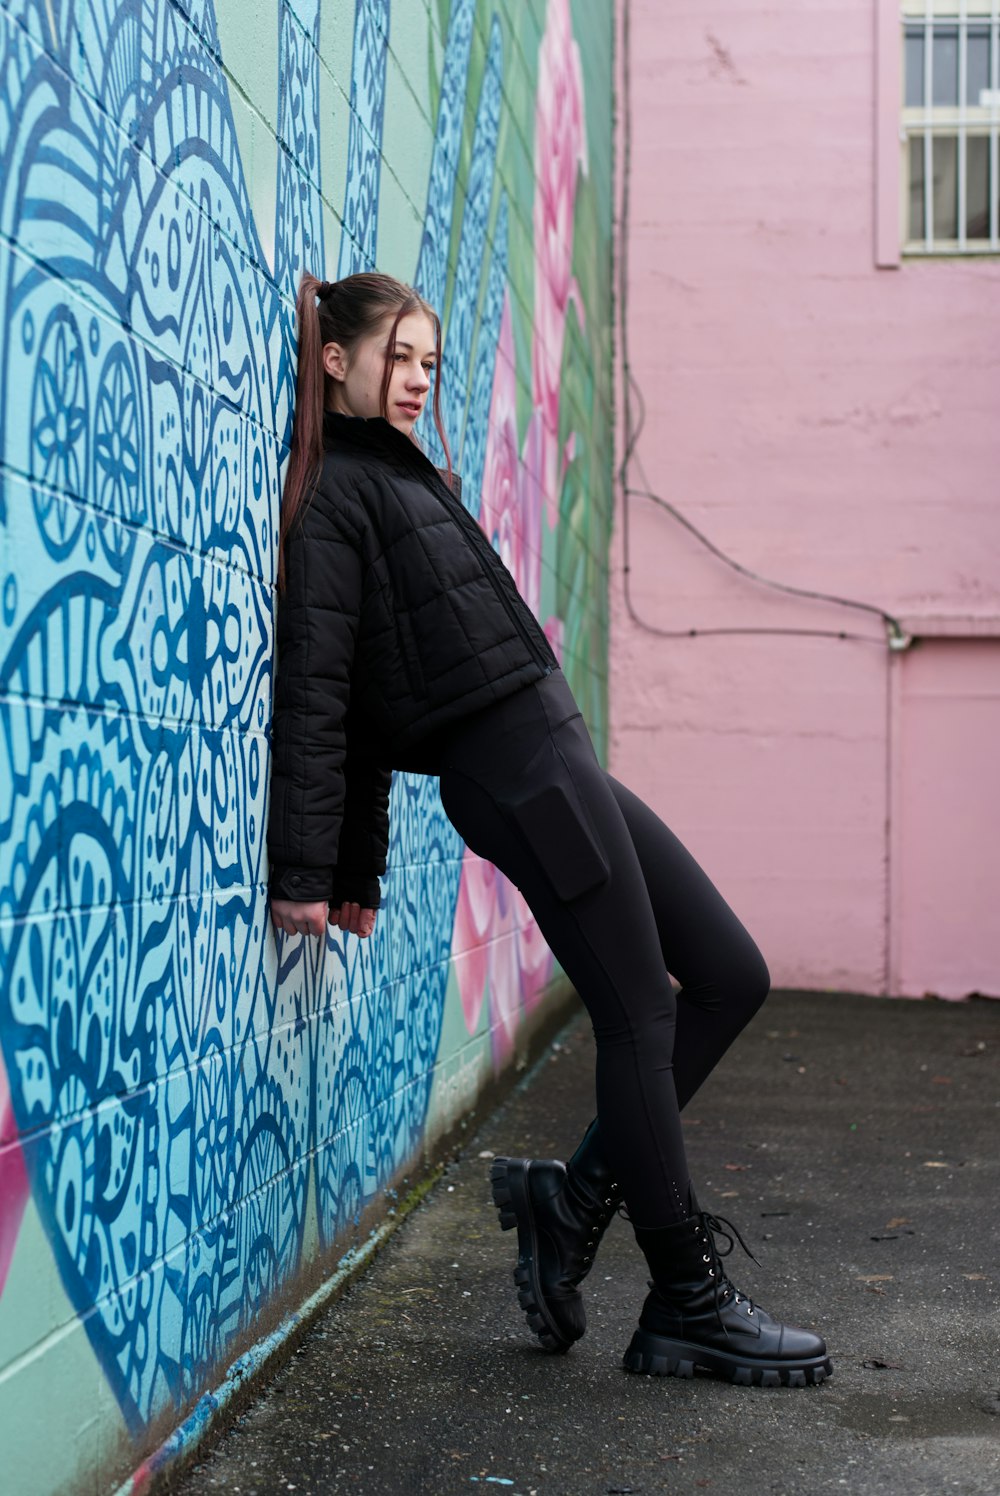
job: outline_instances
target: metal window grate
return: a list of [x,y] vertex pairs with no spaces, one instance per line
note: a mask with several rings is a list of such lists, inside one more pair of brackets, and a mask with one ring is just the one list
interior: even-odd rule
[[998,216],[1000,148],[1000,0],[905,0],[902,9],[903,76],[902,81],[902,203],[904,251],[909,254],[979,254],[1000,252]]

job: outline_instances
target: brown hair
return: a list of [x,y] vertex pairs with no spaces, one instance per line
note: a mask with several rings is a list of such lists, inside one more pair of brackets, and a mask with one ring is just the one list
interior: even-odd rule
[[[392,373],[397,327],[402,317],[418,311],[426,315],[434,327],[436,360],[433,417],[446,456],[448,485],[453,481],[451,456],[440,412],[441,370],[441,324],[437,313],[411,286],[382,272],[358,272],[335,282],[321,281],[307,272],[301,276],[297,297],[298,355],[295,409],[289,461],[283,488],[279,528],[277,582],[279,593],[285,586],[284,552],[286,535],[318,477],[324,454],[323,421],[332,383],[323,366],[323,346],[337,341],[349,355],[363,337],[373,334],[390,314],[395,313],[390,330],[380,394],[380,414],[388,420],[388,391]],[[409,437],[420,446],[412,432]]]

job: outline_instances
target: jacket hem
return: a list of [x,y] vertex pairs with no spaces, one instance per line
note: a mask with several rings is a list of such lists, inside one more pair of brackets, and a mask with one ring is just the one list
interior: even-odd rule
[[397,770],[434,774],[439,774],[439,755],[446,743],[452,729],[458,730],[465,725],[468,719],[521,689],[525,689],[558,668],[532,660],[497,681],[491,681],[432,711],[394,736],[391,743],[392,767]]

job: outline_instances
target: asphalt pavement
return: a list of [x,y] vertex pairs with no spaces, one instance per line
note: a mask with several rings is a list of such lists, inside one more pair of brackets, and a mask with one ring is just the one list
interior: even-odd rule
[[582,1007],[539,1062],[470,1140],[361,1276],[321,1315],[255,1402],[176,1487],[189,1496],[225,1491],[254,1496],[293,1491],[303,1496],[445,1496],[488,1491],[516,1496],[600,1496],[707,1491],[713,1496],[887,1496],[998,1496],[1000,1486],[1000,1003],[891,1000],[849,995],[786,992],[773,994],[684,1113],[691,1172],[703,1208],[732,1219],[760,1260],[759,1268],[737,1248],[726,1263],[734,1283],[779,1318],[823,1333],[834,1365],[834,1377],[816,1388],[746,1388],[698,1374],[692,1381],[625,1373],[620,1364],[646,1290],[646,1269],[626,1220],[615,1218],[584,1287],[589,1331],[565,1356],[540,1350],[518,1308],[512,1276],[517,1233],[501,1233],[487,1183],[493,1154],[567,1157],[593,1114],[593,1038]]

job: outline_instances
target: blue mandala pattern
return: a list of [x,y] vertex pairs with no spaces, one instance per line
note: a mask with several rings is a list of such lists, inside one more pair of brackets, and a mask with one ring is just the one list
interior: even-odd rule
[[350,98],[351,110],[343,223],[337,279],[375,267],[378,220],[377,210],[381,161],[379,146],[384,105],[389,22],[389,0],[359,0],[356,9]]
[[[349,1226],[420,1145],[440,1035],[462,844],[442,811],[436,779],[396,774],[385,907],[372,939],[280,940],[272,959],[264,851],[273,634],[273,573],[281,468],[289,439],[294,370],[293,292],[300,268],[325,268],[319,134],[319,0],[279,3],[277,234],[270,266],[250,209],[211,0],[4,0],[0,9],[0,391],[0,517],[5,527],[0,764],[0,1041],[31,1185],[62,1278],[134,1436],[166,1408],[187,1406],[301,1265],[310,1195],[325,1247]],[[507,202],[493,190],[503,67],[498,24],[492,24],[448,325],[448,417],[467,504],[478,514],[488,407],[506,272]],[[389,0],[357,0],[349,166],[338,273],[374,261]],[[413,281],[443,309],[475,0],[453,0],[422,247]]]

